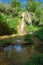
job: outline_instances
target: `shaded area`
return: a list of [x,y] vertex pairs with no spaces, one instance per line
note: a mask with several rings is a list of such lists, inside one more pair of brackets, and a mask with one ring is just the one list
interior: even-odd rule
[[[15,22],[15,19],[14,21],[13,20],[11,20],[11,21],[7,19],[4,14],[3,15],[0,11],[0,36],[3,35],[9,35],[14,33],[15,35],[17,33],[17,29],[15,29],[16,27],[15,28],[13,27],[8,25],[11,24],[12,24],[12,23],[10,23],[13,21],[13,23],[13,26],[15,26],[14,22]],[[11,27],[12,27],[12,28],[11,29]],[[10,22],[9,22],[9,21],[10,21]]]
[[0,21],[0,35],[3,35],[1,36],[6,35],[10,35],[14,33],[16,34],[17,32],[15,29],[11,28],[7,25],[8,24]]
[[38,53],[34,54],[32,55],[34,56],[31,56],[29,61],[24,61],[23,65],[43,65],[43,56],[42,56]]
[[39,38],[43,43],[43,27],[42,25],[39,29],[39,30],[34,33],[37,38]]
[[33,36],[29,34],[25,35],[11,35],[7,37],[8,36],[4,36],[3,38],[3,35],[1,39],[0,37],[0,46],[5,46],[10,44],[14,45],[12,44],[28,44],[26,45],[30,44],[31,45],[33,41],[32,42],[32,38]]
[[43,44],[39,44],[41,45],[38,47],[36,47],[36,50],[41,53],[43,53]]

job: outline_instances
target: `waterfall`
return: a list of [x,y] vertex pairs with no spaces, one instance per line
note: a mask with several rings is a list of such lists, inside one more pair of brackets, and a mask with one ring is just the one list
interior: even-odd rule
[[22,35],[24,32],[24,12],[22,15],[23,19],[22,17],[21,29]]
[[[21,26],[21,33],[24,34],[24,27],[25,23],[24,25],[25,21],[24,22],[25,15],[25,11],[22,15],[22,19]],[[28,24],[32,25],[31,13],[30,12],[26,12],[28,16]]]
[[29,12],[27,12],[28,18],[28,23],[31,24],[32,24],[31,15],[31,13]]

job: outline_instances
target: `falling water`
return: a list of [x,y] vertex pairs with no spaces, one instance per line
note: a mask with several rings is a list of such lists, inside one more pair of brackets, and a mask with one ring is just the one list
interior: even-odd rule
[[22,17],[21,29],[22,35],[24,32],[24,12],[22,15],[23,19]]
[[28,21],[29,24],[32,24],[31,15],[31,13],[29,12],[27,12],[28,18],[29,18]]

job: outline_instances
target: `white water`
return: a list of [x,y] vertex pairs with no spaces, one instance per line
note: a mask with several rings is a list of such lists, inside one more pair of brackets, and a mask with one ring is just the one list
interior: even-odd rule
[[[24,34],[24,24],[25,26],[24,22],[25,23],[24,19],[25,17],[25,13],[23,13],[22,16],[21,28],[21,33]],[[29,12],[27,12],[28,18],[28,24],[32,25],[31,13]]]
[[23,35],[24,31],[24,12],[22,15],[23,19],[22,17],[21,29],[21,32]]

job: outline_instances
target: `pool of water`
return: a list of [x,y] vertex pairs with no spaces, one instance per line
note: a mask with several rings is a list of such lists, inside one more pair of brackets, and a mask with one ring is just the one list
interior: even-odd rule
[[24,62],[29,61],[30,57],[36,53],[35,49],[31,48],[31,46],[27,45],[26,46],[18,45],[12,45],[14,46],[11,45],[9,46],[4,47],[2,51],[0,51],[0,65],[22,65]]

